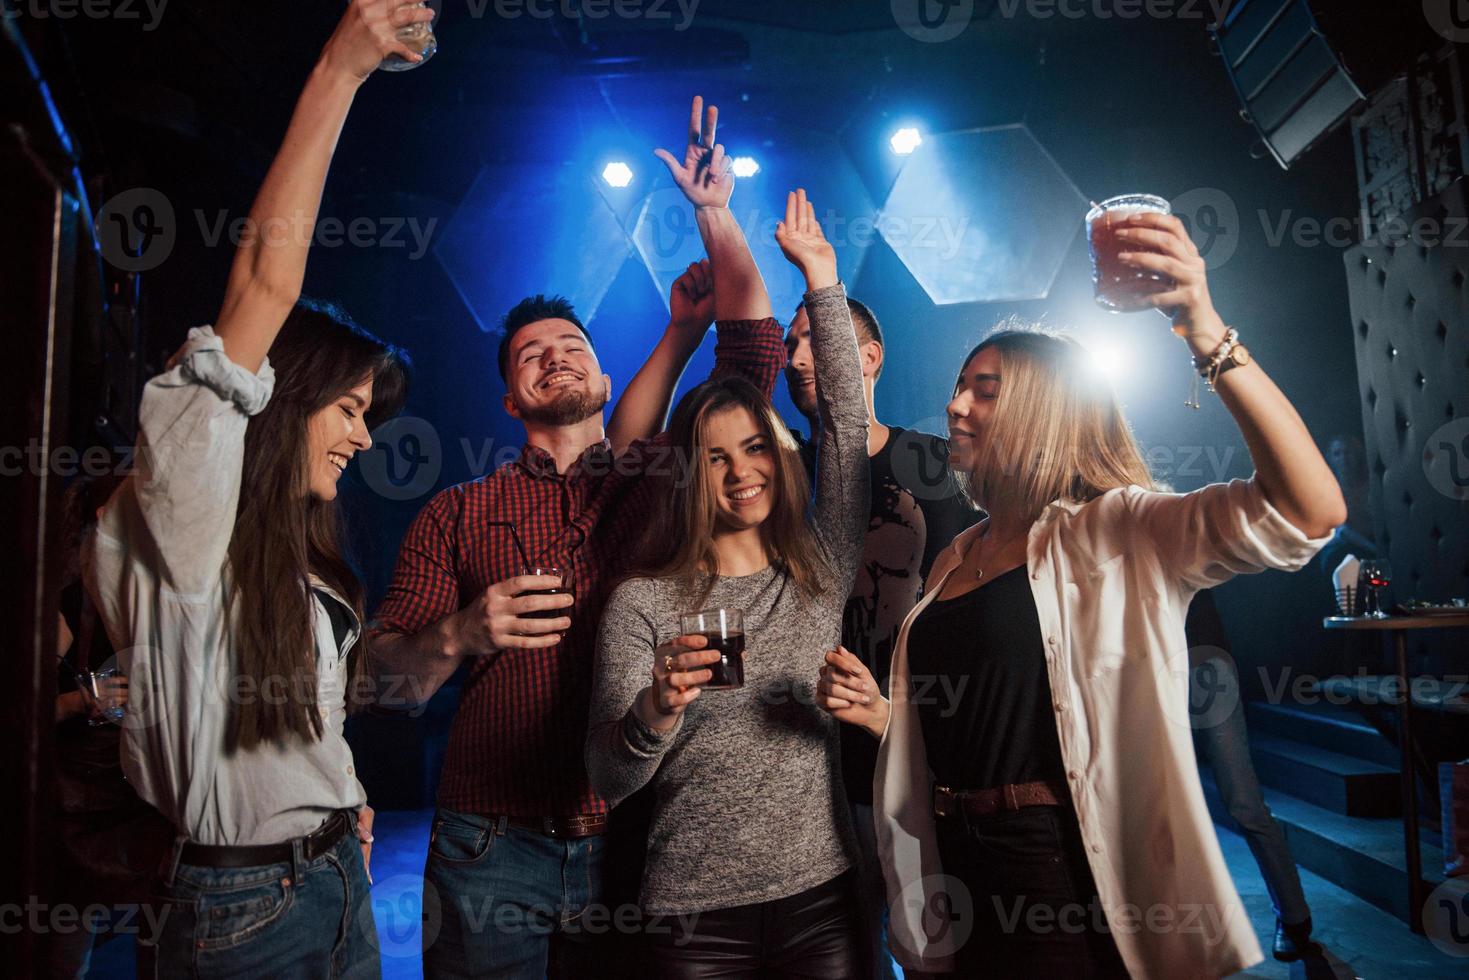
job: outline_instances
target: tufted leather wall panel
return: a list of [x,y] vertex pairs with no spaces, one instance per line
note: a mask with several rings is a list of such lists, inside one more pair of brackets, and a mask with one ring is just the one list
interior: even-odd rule
[[[1375,531],[1394,570],[1393,596],[1439,600],[1469,594],[1469,179],[1461,179],[1405,216],[1401,225],[1380,230],[1377,238],[1349,249],[1345,254]],[[1425,454],[1458,456],[1425,467]],[[1469,640],[1460,635],[1453,641],[1459,650],[1469,649]]]

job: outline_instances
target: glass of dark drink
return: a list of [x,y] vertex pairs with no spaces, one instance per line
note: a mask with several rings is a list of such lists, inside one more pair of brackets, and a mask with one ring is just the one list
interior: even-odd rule
[[[532,595],[554,595],[563,594],[568,592],[565,581],[565,574],[562,569],[555,567],[534,566],[526,569],[525,574],[531,575],[556,577],[562,579],[562,586],[553,588],[536,590],[529,590],[518,594],[517,597]],[[525,618],[552,619],[570,615],[570,607],[534,611],[525,614]]]
[[708,649],[719,650],[722,659],[706,666],[712,673],[711,680],[702,686],[706,689],[715,690],[739,688],[744,686],[744,660],[745,640],[742,609],[717,608],[680,615],[680,635],[703,635],[708,642]]
[[1121,263],[1117,257],[1120,251],[1158,252],[1135,242],[1121,242],[1116,236],[1117,229],[1130,218],[1140,213],[1171,214],[1171,204],[1162,198],[1147,194],[1130,194],[1112,197],[1092,207],[1086,218],[1093,272],[1095,302],[1111,312],[1131,312],[1150,308],[1146,299],[1154,294],[1175,288],[1176,282],[1170,276]]

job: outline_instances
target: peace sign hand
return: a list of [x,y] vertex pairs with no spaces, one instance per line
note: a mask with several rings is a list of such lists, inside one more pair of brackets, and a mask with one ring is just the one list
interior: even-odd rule
[[718,114],[717,106],[710,105],[705,112],[702,96],[694,96],[689,125],[688,142],[682,163],[667,150],[660,148],[654,154],[665,163],[674,181],[694,207],[727,207],[733,190],[734,180],[723,146],[715,142]]

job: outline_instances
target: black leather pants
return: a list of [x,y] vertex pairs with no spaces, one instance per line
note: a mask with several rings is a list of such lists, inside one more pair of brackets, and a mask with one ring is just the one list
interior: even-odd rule
[[870,939],[862,935],[854,871],[849,871],[836,879],[787,898],[726,909],[706,911],[680,919],[670,916],[649,918],[645,924],[648,974],[657,980],[706,980],[710,978],[819,978],[823,980],[859,980],[870,975],[869,957]]

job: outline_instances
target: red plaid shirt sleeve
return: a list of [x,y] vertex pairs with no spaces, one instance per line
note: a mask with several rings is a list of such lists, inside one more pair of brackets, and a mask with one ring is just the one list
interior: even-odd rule
[[742,375],[756,385],[768,397],[772,395],[777,381],[786,364],[786,353],[782,328],[774,317],[756,320],[720,321],[717,325],[717,337],[715,351],[715,363],[709,377],[713,379],[732,374]]
[[371,632],[375,635],[386,633],[413,634],[460,609],[461,604],[456,555],[459,550],[458,519],[462,506],[463,488],[452,487],[436,495],[420,512],[405,535],[401,544],[391,585],[377,611]]

